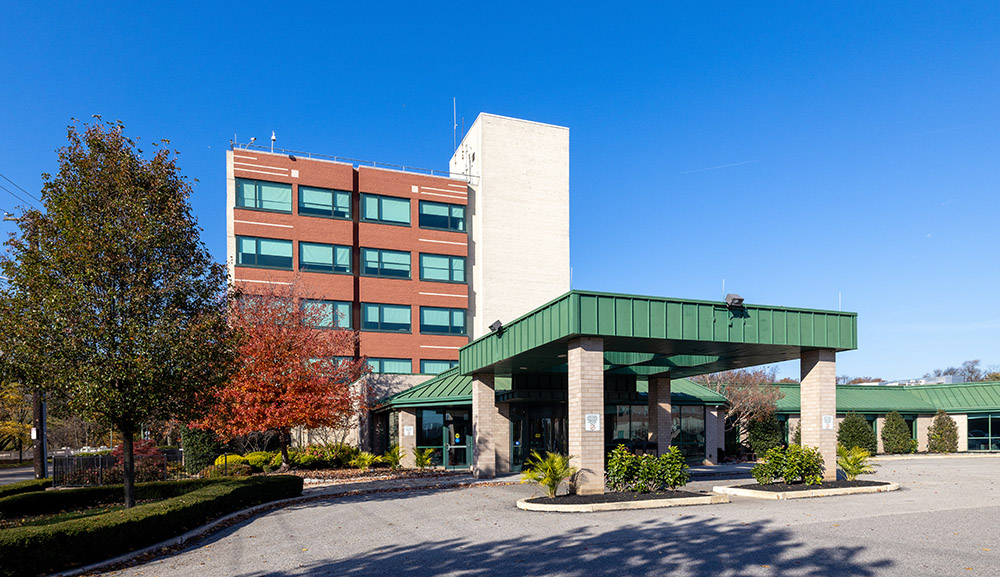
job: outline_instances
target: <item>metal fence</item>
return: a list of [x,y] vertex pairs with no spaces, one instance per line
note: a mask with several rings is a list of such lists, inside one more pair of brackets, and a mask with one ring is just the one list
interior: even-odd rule
[[[53,486],[89,486],[119,484],[123,482],[123,465],[115,455],[96,455],[94,456],[53,456],[52,470]],[[136,482],[161,481],[188,477],[184,471],[181,454],[177,452],[169,452],[165,454],[150,456],[136,456],[134,468]]]

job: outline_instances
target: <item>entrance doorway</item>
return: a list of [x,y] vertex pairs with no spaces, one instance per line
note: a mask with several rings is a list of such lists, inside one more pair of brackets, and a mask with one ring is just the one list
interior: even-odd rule
[[529,459],[532,451],[537,451],[544,456],[547,451],[567,455],[568,435],[565,405],[511,405],[510,413],[511,423],[511,472],[521,471],[525,461]]
[[471,463],[471,423],[470,410],[449,410],[445,412],[444,427],[443,462],[446,469],[461,469],[468,468]]

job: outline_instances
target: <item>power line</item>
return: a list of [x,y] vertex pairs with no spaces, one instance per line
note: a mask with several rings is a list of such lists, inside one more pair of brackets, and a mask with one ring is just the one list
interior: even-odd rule
[[37,206],[21,197],[2,185],[0,185],[0,189],[1,189],[7,192],[12,196],[27,205],[29,205],[34,208],[38,208]]
[[27,195],[38,202],[42,202],[41,200],[33,195],[29,192],[7,177],[0,172],[0,176],[6,180]]

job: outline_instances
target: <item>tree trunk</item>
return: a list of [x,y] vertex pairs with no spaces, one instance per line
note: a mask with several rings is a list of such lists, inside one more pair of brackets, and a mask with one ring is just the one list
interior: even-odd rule
[[290,461],[288,453],[288,448],[290,433],[290,431],[282,430],[279,433],[279,445],[282,458],[282,464],[279,470],[284,471],[290,469]]
[[126,430],[122,432],[123,440],[123,449],[124,489],[125,507],[130,508],[135,506],[134,469],[134,431],[130,430]]

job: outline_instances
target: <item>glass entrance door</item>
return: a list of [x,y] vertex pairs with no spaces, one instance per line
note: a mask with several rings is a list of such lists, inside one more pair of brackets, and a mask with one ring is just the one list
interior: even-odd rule
[[543,455],[548,451],[565,455],[567,450],[568,440],[564,405],[541,405],[538,406],[511,407],[511,470],[515,472],[521,470],[525,462],[530,458],[532,451],[536,451]]
[[471,463],[471,445],[470,441],[471,423],[470,411],[466,410],[449,410],[445,413],[444,424],[444,430],[443,463],[446,469],[461,469],[468,468]]

